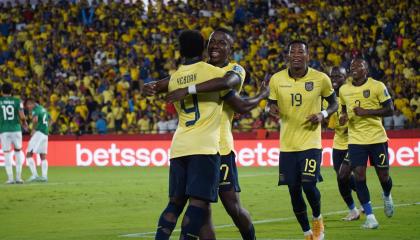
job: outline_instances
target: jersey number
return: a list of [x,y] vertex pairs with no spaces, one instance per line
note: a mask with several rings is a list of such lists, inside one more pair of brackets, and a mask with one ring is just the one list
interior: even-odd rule
[[292,92],[291,97],[291,102],[292,104],[290,105],[295,106],[301,106],[302,104],[302,95],[299,93],[293,94]]
[[2,105],[3,112],[3,116],[5,120],[13,120],[14,118],[14,110],[12,105],[6,105],[8,106]]
[[306,159],[305,167],[304,172],[314,173],[316,170],[316,160],[312,159]]
[[47,127],[48,125],[47,114],[46,116],[46,113],[43,117],[43,125],[44,123]]
[[196,94],[193,94],[192,97],[193,102],[193,106],[189,108],[186,108],[184,100],[181,100],[180,103],[181,107],[184,112],[188,114],[190,113],[194,113],[195,115],[195,116],[194,120],[187,121],[186,124],[187,127],[190,126],[194,125],[199,119],[200,118],[200,114],[198,106],[198,98]]
[[222,172],[224,168],[224,170],[223,181],[226,181],[228,177],[229,170],[229,166],[226,164],[222,164],[220,168],[220,169]]

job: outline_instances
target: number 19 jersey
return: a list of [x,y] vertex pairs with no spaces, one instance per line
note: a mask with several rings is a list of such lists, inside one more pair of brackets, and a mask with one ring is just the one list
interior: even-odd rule
[[[177,128],[172,140],[171,148],[170,152],[171,158],[175,158],[192,155],[204,155],[217,154],[219,151],[220,126],[223,103],[222,97],[234,93],[231,91],[224,91],[222,92],[217,92],[201,93],[190,95],[178,102],[174,103],[178,116],[179,120]],[[169,82],[168,91],[171,92],[175,90],[204,82],[214,78],[223,77],[226,71],[201,61],[187,65],[181,65],[176,72],[172,74]]]
[[287,69],[281,71],[272,76],[270,83],[270,92],[269,99],[277,102],[279,110],[280,121],[280,148],[282,152],[289,152],[302,151],[310,149],[321,149],[321,124],[313,124],[307,121],[307,117],[312,114],[316,114],[321,111],[322,103],[322,97],[328,97],[334,93],[330,79],[327,75],[309,67],[307,73],[303,78],[295,79],[290,77]]
[[23,106],[20,99],[14,97],[8,96],[4,96],[6,97],[0,97],[0,133],[9,132],[19,132],[21,131],[21,127],[19,117],[19,111],[23,110]]

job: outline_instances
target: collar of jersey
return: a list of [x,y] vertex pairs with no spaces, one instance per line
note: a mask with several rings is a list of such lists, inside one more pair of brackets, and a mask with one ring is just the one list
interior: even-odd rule
[[305,78],[308,74],[310,70],[310,68],[308,67],[305,73],[302,77],[298,78],[295,78],[291,76],[289,70],[290,72],[290,68],[287,68],[287,73],[289,78],[294,80],[297,81],[298,81]]

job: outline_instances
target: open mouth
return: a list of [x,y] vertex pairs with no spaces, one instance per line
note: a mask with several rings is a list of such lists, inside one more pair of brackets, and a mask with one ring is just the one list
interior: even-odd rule
[[211,56],[209,57],[214,57],[212,58],[219,57],[220,56],[220,52],[216,50],[211,50],[209,55]]

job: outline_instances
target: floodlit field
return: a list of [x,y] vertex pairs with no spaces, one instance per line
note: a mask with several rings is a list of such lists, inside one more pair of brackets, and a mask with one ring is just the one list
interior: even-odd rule
[[[0,239],[32,240],[63,239],[151,239],[161,210],[166,206],[167,198],[168,168],[57,168],[51,167],[50,172],[50,182],[45,184],[0,185]],[[388,219],[384,216],[382,205],[380,186],[372,168],[370,169],[368,179],[373,204],[380,226],[378,230],[365,230],[359,229],[363,219],[355,222],[347,223],[339,220],[348,212],[338,192],[332,168],[324,168],[322,172],[325,180],[319,187],[322,193],[322,209],[326,225],[326,239],[382,239],[420,239],[420,168],[392,168],[394,186],[393,195],[396,206],[394,218]],[[239,168],[242,191],[242,203],[251,212],[259,239],[302,239],[302,234],[292,212],[286,187],[276,187],[277,168]],[[220,204],[214,204],[214,219],[218,239],[241,239],[239,234]],[[2,183],[6,178],[2,168],[0,175]],[[173,239],[177,239],[180,231],[175,231]],[[29,171],[25,168],[26,178]]]

